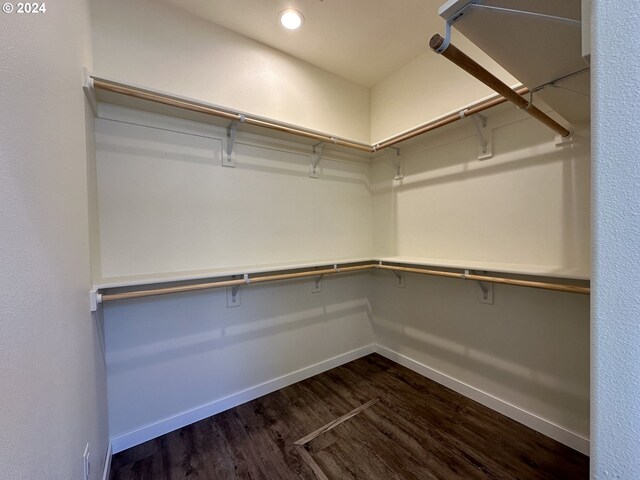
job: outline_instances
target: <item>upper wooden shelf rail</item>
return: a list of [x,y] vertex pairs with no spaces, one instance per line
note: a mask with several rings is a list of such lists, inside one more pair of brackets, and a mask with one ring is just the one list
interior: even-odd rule
[[[321,264],[290,272],[262,272],[253,274],[241,273],[234,275],[228,275],[223,279],[217,280],[213,278],[183,285],[162,287],[147,285],[131,290],[114,292],[115,288],[101,289],[95,292],[95,304],[146,297],[205,290],[226,287],[236,287],[268,282],[364,271],[371,270],[386,270],[460,279],[534,288],[581,294],[590,294],[590,287],[545,281],[535,281],[505,276],[473,273],[478,270],[431,267],[427,265],[413,264],[400,264],[379,260],[371,260],[355,264],[351,262],[339,263],[331,265]],[[523,273],[519,276],[543,276]],[[230,279],[227,277],[241,277]]]
[[[98,77],[90,76],[89,81],[93,88],[126,96],[225,119],[232,121],[279,131],[329,144],[333,144],[369,153],[374,153],[431,131],[506,102],[507,98],[498,95],[472,104],[457,111],[437,118],[412,129],[392,137],[382,142],[370,145],[328,134],[241,112],[236,112],[226,108],[205,103],[182,97],[154,91]],[[524,87],[514,90],[509,89],[513,94],[519,97],[528,93],[529,89]],[[524,97],[522,101],[526,103]]]

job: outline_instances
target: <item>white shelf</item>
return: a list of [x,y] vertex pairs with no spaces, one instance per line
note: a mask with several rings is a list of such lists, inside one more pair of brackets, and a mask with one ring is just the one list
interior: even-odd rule
[[95,281],[92,289],[96,290],[189,281],[220,277],[250,275],[300,269],[307,269],[325,266],[340,265],[368,262],[378,262],[398,264],[409,266],[463,269],[500,273],[579,280],[590,280],[589,272],[579,269],[538,265],[453,260],[419,257],[396,256],[394,257],[380,257],[338,258],[270,264],[237,266],[186,272],[170,272],[160,274],[105,278]]
[[194,271],[172,272],[156,274],[116,277],[105,278],[94,280],[93,290],[136,286],[189,281],[210,278],[249,274],[256,274],[301,269],[306,269],[330,265],[341,265],[373,261],[372,257],[360,258],[342,258],[321,259],[312,261],[301,261],[272,264],[266,264],[235,266]]
[[[584,70],[589,65],[583,60],[582,43],[582,31],[589,28],[589,18],[580,23],[582,11],[580,0],[538,0],[534,2],[524,2],[516,0],[501,0],[497,5],[500,9],[485,8],[481,5],[471,5],[471,0],[449,0],[440,9],[439,13],[445,19],[464,8],[464,14],[453,24],[455,28],[526,86],[533,88],[577,72],[584,72],[557,84],[563,89],[547,88],[535,94],[570,123],[588,122],[590,114],[589,96],[590,90],[589,72]],[[516,10],[526,10],[538,15],[517,14]],[[570,19],[563,22],[557,18]]]
[[501,273],[524,275],[530,276],[545,277],[580,280],[590,280],[590,273],[582,269],[573,269],[565,267],[492,262],[484,262],[464,260],[453,260],[419,257],[397,256],[380,258],[378,260],[383,262],[407,265],[427,266],[445,268],[465,269]]

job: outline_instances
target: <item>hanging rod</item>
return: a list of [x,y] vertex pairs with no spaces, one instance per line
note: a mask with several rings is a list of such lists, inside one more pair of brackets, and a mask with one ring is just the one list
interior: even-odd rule
[[[507,99],[501,96],[494,96],[494,97],[472,104],[468,107],[421,125],[409,131],[395,136],[373,146],[374,151],[381,150],[431,131],[458,121],[465,117],[473,115],[503,103],[507,102]],[[513,91],[519,95],[524,95],[530,92],[527,87],[521,87]]]
[[522,280],[509,278],[464,273],[450,272],[410,267],[404,267],[392,265],[377,265],[376,268],[381,269],[422,274],[467,280],[481,281],[493,283],[534,288],[581,294],[590,294],[590,287],[584,287],[572,285]]
[[[156,92],[96,77],[91,77],[94,88],[131,97],[218,117],[230,120],[275,130],[320,141],[320,142],[331,143],[369,153],[374,153],[462,119],[466,116],[470,116],[506,102],[506,98],[497,95],[491,98],[476,102],[460,110],[420,125],[409,131],[394,136],[374,145],[370,145],[350,141],[327,134],[320,133],[244,114],[169,95]],[[530,92],[525,86],[514,91],[518,95],[524,95]]]
[[434,34],[430,40],[429,45],[435,52],[440,54],[476,78],[513,103],[520,109],[525,111],[563,137],[571,136],[571,132],[519,95],[503,82],[487,70],[450,43],[444,48],[445,39],[440,34]]
[[375,264],[365,264],[367,265],[345,266],[336,265],[332,268],[318,269],[312,269],[301,272],[267,275],[261,275],[253,277],[245,274],[242,279],[238,279],[209,282],[187,285],[135,291],[119,293],[105,293],[100,295],[98,303],[170,294],[197,291],[223,287],[249,285],[268,282],[336,274],[367,270],[375,268]]
[[590,288],[573,285],[525,280],[493,276],[472,274],[465,271],[461,273],[457,272],[436,270],[425,268],[411,267],[385,264],[381,261],[371,260],[372,262],[360,265],[342,265],[336,264],[331,268],[320,268],[314,267],[305,271],[267,275],[263,273],[253,277],[244,273],[243,278],[200,283],[186,285],[139,290],[119,293],[97,293],[97,303],[101,303],[155,296],[206,290],[216,288],[247,285],[269,282],[320,276],[378,269],[388,270],[467,280],[482,281],[492,283],[534,288],[581,294],[590,294]]
[[372,148],[368,145],[355,142],[329,135],[315,132],[300,127],[296,127],[273,121],[259,118],[246,114],[236,113],[201,103],[172,96],[158,93],[98,78],[92,77],[94,88],[174,107],[227,119],[265,128],[314,139],[323,142],[330,143],[366,152],[372,152]]

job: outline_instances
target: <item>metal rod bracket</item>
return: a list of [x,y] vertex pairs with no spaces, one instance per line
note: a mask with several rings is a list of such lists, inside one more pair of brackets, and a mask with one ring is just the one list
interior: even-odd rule
[[227,308],[236,307],[240,305],[240,285],[231,287],[227,287],[226,291],[227,301]]
[[[492,130],[487,128],[487,117],[480,114],[476,114],[471,117],[474,123],[479,143],[478,154],[478,159],[483,160],[488,159],[493,157],[492,148]],[[486,128],[487,137],[482,133]]]
[[311,291],[311,293],[318,293],[322,291],[322,280],[324,275],[321,275],[313,279],[313,283]]
[[406,283],[405,282],[405,273],[394,270],[391,270],[392,272],[396,277],[396,287],[401,288],[405,288]]
[[102,295],[97,289],[94,289],[90,290],[90,311],[92,312],[96,312],[98,308],[98,307],[102,302]]
[[[236,167],[235,143],[237,131],[237,122],[233,121],[227,127],[226,144],[224,150],[222,162],[222,166],[229,167]],[[239,116],[242,123],[244,115]]]
[[90,108],[94,117],[98,117],[98,103],[97,98],[94,87],[94,83],[93,79],[91,75],[86,67],[84,67],[83,72],[83,89],[87,98]]
[[[479,287],[478,294],[478,302],[486,304],[494,304],[494,285],[477,279],[477,281]],[[484,271],[479,272],[474,272],[474,273],[486,276],[488,272]]]
[[555,146],[557,147],[561,147],[568,146],[573,144],[575,140],[574,137],[572,130],[569,135],[563,137],[560,135],[556,135],[555,138]]
[[445,33],[444,40],[441,45],[437,48],[435,50],[436,53],[441,54],[447,49],[451,42],[451,32],[452,24],[457,17],[447,20],[445,24]]
[[448,18],[446,18],[445,25],[445,33],[444,40],[440,46],[434,50],[436,53],[441,54],[448,48],[451,42],[451,32],[452,26],[458,19],[464,15],[467,8],[472,4],[477,2],[479,0],[469,0],[462,8],[456,11]]
[[392,147],[387,147],[387,152],[390,156],[391,162],[394,168],[394,180],[400,180],[404,178],[402,157],[400,155],[400,149]]
[[321,142],[312,146],[312,150],[311,161],[309,167],[309,178],[319,178],[321,172],[320,171],[319,164],[322,158],[323,151],[326,144],[327,143]]

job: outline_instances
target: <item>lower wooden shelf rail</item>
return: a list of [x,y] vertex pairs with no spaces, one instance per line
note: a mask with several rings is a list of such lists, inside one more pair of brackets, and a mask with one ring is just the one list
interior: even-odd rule
[[[376,260],[358,264],[346,264],[321,265],[302,270],[279,273],[263,272],[256,274],[238,274],[231,277],[241,276],[242,278],[223,279],[182,285],[162,287],[152,287],[146,286],[142,289],[113,292],[114,288],[100,289],[95,292],[95,304],[147,297],[205,290],[226,287],[235,287],[270,282],[372,270],[387,270],[452,278],[550,290],[564,292],[580,294],[590,294],[590,287],[544,281],[537,281],[483,274],[478,274],[466,269],[461,272],[452,269],[442,270],[437,270],[418,265],[414,266],[399,265]],[[520,276],[531,276],[533,275],[524,273]],[[120,288],[134,288],[124,286]]]

